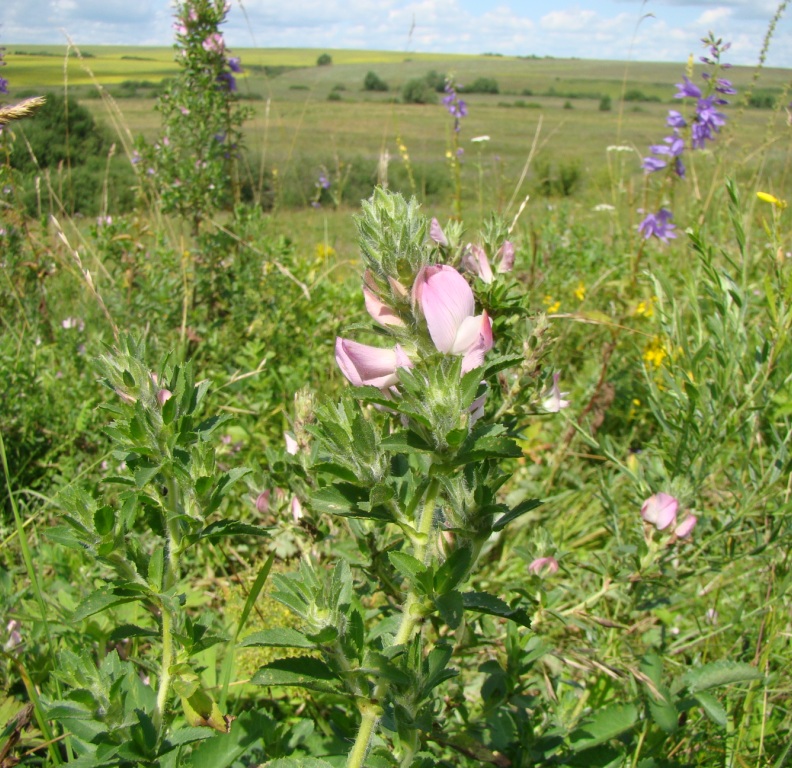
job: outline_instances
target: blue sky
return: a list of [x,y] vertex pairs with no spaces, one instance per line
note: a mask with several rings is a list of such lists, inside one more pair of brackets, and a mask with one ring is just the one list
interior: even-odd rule
[[[733,43],[728,59],[737,64],[755,64],[769,23],[778,7],[777,0],[566,0],[535,2],[530,0],[291,0],[233,0],[225,32],[229,45],[239,47],[355,48],[426,52],[493,53],[566,57],[684,62],[690,53],[700,53],[699,39],[709,30]],[[106,44],[170,45],[172,5],[168,0],[0,0],[0,43],[63,43],[67,34],[77,45]],[[781,18],[767,61],[770,66],[792,67],[792,18]]]

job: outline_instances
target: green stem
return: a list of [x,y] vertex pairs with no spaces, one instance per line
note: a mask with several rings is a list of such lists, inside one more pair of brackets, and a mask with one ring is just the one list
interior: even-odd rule
[[[360,727],[353,747],[348,756],[347,768],[362,768],[373,735],[381,714],[380,703],[387,693],[389,688],[388,680],[382,679],[370,699],[359,705],[362,716]],[[439,484],[438,479],[432,479],[427,490],[416,533],[413,539],[413,556],[423,564],[426,558],[432,528]],[[394,640],[395,646],[408,644],[420,619],[420,613],[414,610],[420,602],[415,590],[412,586],[404,602],[399,629]]]
[[161,617],[162,621],[162,641],[163,645],[162,656],[162,662],[157,697],[156,709],[154,715],[154,725],[160,735],[163,727],[165,709],[167,702],[171,680],[170,668],[173,664],[174,648],[172,628],[172,617],[168,608],[163,605]]

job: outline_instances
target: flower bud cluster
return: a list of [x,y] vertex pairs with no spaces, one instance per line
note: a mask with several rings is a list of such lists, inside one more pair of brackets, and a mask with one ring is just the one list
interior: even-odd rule
[[659,531],[671,530],[675,538],[685,538],[691,534],[697,523],[697,518],[688,512],[680,522],[678,518],[679,506],[679,500],[667,493],[659,492],[646,499],[641,508],[641,516],[648,523],[652,525]]

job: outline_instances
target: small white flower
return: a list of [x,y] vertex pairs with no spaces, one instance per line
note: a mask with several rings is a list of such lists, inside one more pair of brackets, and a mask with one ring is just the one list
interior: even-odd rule
[[615,210],[615,207],[613,205],[602,203],[594,206],[593,211],[598,212],[610,212]]
[[481,143],[490,141],[490,136],[488,135],[481,135],[483,136],[478,136],[470,139],[471,143]]

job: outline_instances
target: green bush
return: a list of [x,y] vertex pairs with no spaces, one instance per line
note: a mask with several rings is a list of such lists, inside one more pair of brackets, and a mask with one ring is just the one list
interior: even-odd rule
[[318,58],[316,62],[317,66],[327,66],[332,65],[332,57],[326,53],[321,53]]
[[341,101],[342,97],[340,93],[334,90],[328,94],[327,99],[329,101]]
[[401,95],[403,103],[410,104],[433,104],[437,103],[437,97],[436,93],[430,86],[425,78],[415,78],[406,82],[402,89]]
[[388,84],[383,80],[373,71],[368,71],[364,79],[363,89],[366,91],[375,91],[382,92],[390,90]]
[[600,100],[599,105],[599,111],[610,111],[612,107],[612,101],[610,95],[603,95]]
[[483,77],[479,77],[470,84],[461,89],[465,93],[499,94],[500,90],[497,81],[493,78]]

